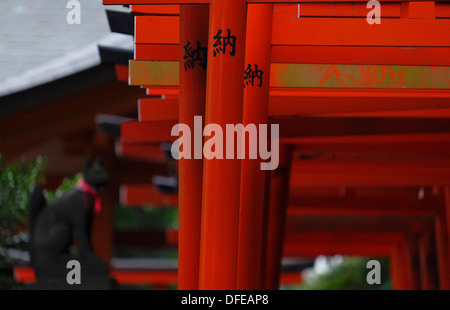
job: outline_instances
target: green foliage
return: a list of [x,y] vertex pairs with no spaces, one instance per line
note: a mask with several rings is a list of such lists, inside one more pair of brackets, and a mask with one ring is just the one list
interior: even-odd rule
[[26,231],[28,212],[28,201],[35,184],[41,184],[44,180],[44,176],[43,172],[47,161],[42,157],[38,157],[34,160],[28,161],[21,159],[13,163],[8,163],[6,158],[0,154],[0,289],[17,289],[22,288],[21,284],[16,283],[12,276],[13,260],[8,253],[10,249],[23,247],[28,241],[28,235]]
[[44,180],[43,171],[47,161],[42,157],[38,157],[34,160],[28,162],[22,159],[12,164],[8,164],[6,158],[0,155],[0,186],[1,190],[0,195],[0,247],[8,246],[19,243],[21,241],[26,240],[26,236],[22,233],[28,216],[28,201],[35,184],[41,184]]
[[[164,231],[168,228],[176,228],[178,225],[178,208],[162,207],[132,208],[117,207],[114,212],[114,229],[118,231]],[[151,258],[169,258],[176,259],[178,256],[178,252],[176,248],[166,248],[162,249],[144,248],[140,247],[134,248],[127,247],[125,248],[115,248],[114,253],[115,257],[128,257]]]
[[[33,160],[28,161],[20,159],[14,163],[8,163],[7,159],[0,154],[0,289],[19,289],[24,286],[14,281],[13,274],[14,259],[10,257],[9,252],[13,249],[26,249],[28,241],[27,223],[28,217],[28,208],[29,198],[33,190],[35,185],[41,185],[44,181],[44,172],[47,162],[45,158],[40,156]],[[65,178],[56,191],[43,191],[47,200],[52,200],[61,196],[68,190],[74,186],[82,176],[80,172],[73,178]]]
[[78,173],[72,178],[64,178],[61,184],[55,191],[51,191],[45,190],[44,193],[45,198],[49,201],[54,200],[61,197],[63,194],[75,186],[79,180],[80,179],[82,178],[82,173]]
[[330,266],[327,272],[320,274],[311,271],[305,278],[303,284],[298,287],[298,289],[307,290],[384,290],[391,289],[390,275],[389,260],[385,258],[376,259],[380,262],[381,268],[381,285],[375,285],[377,284],[369,285],[366,280],[367,273],[371,270],[366,268],[367,262],[372,259],[356,257],[344,257],[342,262]]
[[178,208],[160,207],[136,208],[126,208],[118,207],[114,213],[114,221],[115,229],[120,230],[134,231],[151,230],[165,230],[170,227],[173,228],[177,227],[178,219]]

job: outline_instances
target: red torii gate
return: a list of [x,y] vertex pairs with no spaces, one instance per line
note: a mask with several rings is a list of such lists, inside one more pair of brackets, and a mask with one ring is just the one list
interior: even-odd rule
[[[401,189],[382,190],[369,188],[350,191],[349,195],[339,195],[337,190],[328,189],[314,190],[297,190],[290,195],[288,213],[289,223],[285,238],[283,256],[300,256],[313,258],[321,254],[333,254],[377,256],[391,256],[393,267],[393,277],[403,274],[411,278],[416,275],[416,283],[413,287],[411,281],[400,283],[394,280],[394,288],[417,288],[420,274],[421,287],[427,289],[436,288],[436,276],[433,276],[433,268],[430,264],[429,257],[434,255],[430,247],[430,234],[432,230],[433,218],[438,215],[438,198],[427,191],[421,200],[417,199],[417,191]],[[124,193],[121,203],[125,205],[161,205],[161,200],[154,195],[151,186],[141,186],[131,185],[123,188]],[[339,227],[329,219],[350,215],[356,217],[358,226],[346,221],[340,221]],[[171,243],[178,244],[177,231],[169,231],[168,235]],[[420,264],[414,268],[411,263],[414,259]],[[177,203],[172,201],[170,208]],[[301,221],[294,220],[300,216]],[[398,259],[404,263],[398,264]],[[415,218],[421,220],[410,221]],[[170,195],[175,199],[176,195]],[[317,217],[321,218],[318,223]]]
[[[180,0],[104,0],[103,4],[132,4],[132,11],[141,14],[135,18],[136,58],[129,63],[129,84],[148,87],[148,94],[165,94],[169,98],[155,103],[152,99],[142,99],[140,103],[140,121],[122,124],[121,155],[158,157],[155,151],[143,156],[142,149],[151,150],[148,144],[174,140],[170,135],[172,126],[179,122],[193,126],[193,116],[204,115],[205,124],[280,123],[280,169],[269,175],[259,170],[259,161],[181,159],[179,163],[180,182],[179,289],[250,289],[275,288],[282,245],[288,193],[290,189],[309,186],[420,187],[449,188],[448,156],[438,161],[439,156],[418,150],[429,146],[439,154],[448,155],[450,97],[448,76],[450,35],[441,29],[450,29],[450,5],[442,1],[381,1],[386,16],[381,25],[369,25],[359,18],[340,18],[338,23],[334,17],[365,17],[364,1],[306,1]],[[361,148],[371,155],[380,145],[403,155],[392,161],[389,155],[360,163],[356,159],[306,162],[292,159],[295,151],[312,145],[332,148]],[[448,251],[450,198],[447,189],[437,205],[434,215],[441,288],[450,288]],[[190,40],[208,48],[208,72],[197,66],[192,70],[183,70],[177,61],[184,58],[183,46]],[[235,54],[214,57],[212,45],[216,31],[232,29],[232,33],[241,44],[236,44]],[[245,64],[256,64],[263,72],[262,87],[243,87],[243,72]],[[412,277],[403,275],[398,283],[397,287],[407,287]],[[321,16],[325,18],[300,18],[297,14],[300,1],[304,16]],[[412,159],[404,156],[411,148],[418,156]],[[402,257],[402,250],[395,250],[392,257]],[[337,210],[331,210],[323,213],[330,215]],[[350,216],[355,210],[345,210]]]

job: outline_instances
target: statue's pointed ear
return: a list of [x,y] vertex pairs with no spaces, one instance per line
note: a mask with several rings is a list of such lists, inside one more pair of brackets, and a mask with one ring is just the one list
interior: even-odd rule
[[91,157],[87,157],[87,158],[84,165],[84,169],[85,171],[89,170],[89,169],[93,164],[92,158]]

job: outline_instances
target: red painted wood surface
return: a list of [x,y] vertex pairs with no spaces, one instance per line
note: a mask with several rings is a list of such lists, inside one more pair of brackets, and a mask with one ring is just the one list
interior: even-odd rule
[[286,234],[284,242],[283,252],[285,256],[294,256],[315,257],[319,255],[351,255],[374,256],[389,256],[393,247],[404,238],[401,233],[385,232],[348,232],[312,231],[298,233]]
[[178,195],[172,194],[163,193],[157,190],[155,187],[147,185],[126,185],[122,184],[120,190],[120,200],[121,204],[128,206],[143,206],[147,205],[162,206],[170,206],[174,207],[178,205]]
[[443,19],[436,20],[424,19],[383,19],[382,23],[375,29],[368,24],[365,19],[341,18],[338,20],[331,18],[321,18],[285,19],[275,19],[273,30],[272,39],[272,45],[343,45],[366,46],[450,46],[450,33],[443,35],[441,30],[450,28],[450,21]]
[[[204,161],[202,223],[200,274],[200,289],[236,289],[236,282],[239,202],[240,180],[240,159],[229,159],[223,160],[214,158]],[[230,29],[230,34],[236,37],[234,54],[229,48],[214,56],[212,47],[208,51],[207,88],[206,96],[205,125],[212,123],[218,124],[224,128],[226,124],[233,124],[242,123],[243,99],[243,93],[242,80],[235,78],[242,75],[242,67],[244,69],[247,5],[245,0],[218,0],[210,3],[209,47],[215,42],[214,36],[222,30],[224,36],[228,36],[228,29]],[[205,139],[205,144],[209,140]]]
[[149,98],[143,98],[138,101],[139,117],[139,121],[156,121],[179,120],[179,99],[171,99]]
[[[450,47],[450,34],[441,30],[450,28],[450,21],[446,19],[385,19],[375,28],[368,24],[365,18],[300,18],[274,17],[271,45],[298,45],[329,46],[396,46],[419,47]],[[135,43],[179,44],[179,18],[175,16],[137,16],[135,20],[136,26]]]
[[[353,64],[358,64],[365,65],[369,64],[378,65],[425,65],[448,66],[450,63],[450,48],[442,47],[416,47],[412,48],[398,47],[374,46],[310,46],[312,45],[302,46],[274,45],[272,49],[271,61],[274,63],[312,63]],[[172,61],[179,61],[176,53],[178,50],[178,44],[157,44],[144,43],[135,45],[136,55],[134,60],[149,60]]]
[[[278,124],[280,130],[279,134],[281,139],[286,142],[293,141],[298,138],[317,137],[337,138],[355,136],[355,138],[364,136],[369,139],[373,136],[381,141],[383,136],[389,136],[393,138],[397,135],[404,136],[406,142],[408,135],[418,135],[418,137],[423,134],[431,139],[435,136],[443,137],[440,135],[432,135],[435,134],[444,134],[449,131],[447,118],[400,118],[392,117],[388,118],[376,117],[338,117],[334,118],[324,117],[306,117],[296,116],[288,118],[269,118],[269,124]],[[122,132],[122,140],[127,143],[145,143],[168,142],[176,140],[171,134],[172,127],[178,123],[174,120],[167,121],[157,121],[139,122],[133,121],[123,122],[121,126]]]
[[[379,117],[383,116],[398,117],[450,117],[450,91],[435,91],[411,90],[407,91],[399,90],[366,90],[362,91],[354,90],[345,91],[332,89],[314,90],[307,89],[295,91],[280,91],[273,89],[269,98],[269,115],[274,116],[302,115],[315,116],[335,116],[339,117],[350,116]],[[178,96],[169,99],[149,98],[139,100],[139,121],[178,120]]]
[[179,15],[179,5],[132,5],[131,8],[131,12],[136,13],[142,14],[167,15]]
[[[264,289],[264,255],[264,202],[265,196],[261,194],[265,191],[267,172],[260,167],[263,161],[258,155],[258,159],[243,159],[241,163],[240,190],[239,221],[238,250],[238,258],[236,288],[243,290]],[[268,120],[270,68],[270,36],[272,25],[273,5],[268,4],[249,6],[247,16],[247,32],[245,65],[255,69],[262,70],[261,87],[248,84],[244,91],[243,116],[243,125],[254,124],[266,124]],[[250,151],[250,143],[246,140],[243,146]],[[268,34],[264,39],[259,36],[260,32]]]
[[166,163],[167,161],[166,157],[161,148],[160,144],[140,144],[126,143],[118,141],[115,148],[116,154],[117,156],[137,160],[142,160],[159,163]]
[[118,80],[124,82],[128,82],[128,72],[129,74],[128,66],[123,65],[119,65],[117,64],[114,66],[115,68],[116,75]]
[[[180,233],[178,253],[179,277],[179,289],[199,289],[199,283],[202,207],[203,167],[203,159],[192,158],[182,158],[178,161],[179,169],[179,229]],[[186,59],[190,67],[180,66],[180,84],[179,109],[172,109],[176,111],[179,110],[179,121],[193,129],[195,125],[194,117],[200,117],[204,119],[205,113],[206,87],[206,69],[196,62],[195,57]],[[182,46],[179,51],[179,59],[183,59],[187,53],[185,47],[190,43],[198,48],[197,43],[204,47],[208,46],[208,33],[209,11],[208,5],[182,5],[180,9],[180,30]],[[189,141],[194,149],[197,138],[191,135]],[[200,143],[204,142],[200,138]]]
[[267,191],[269,191],[268,196],[266,216],[266,221],[267,225],[265,233],[265,238],[266,242],[265,247],[265,259],[264,284],[264,289],[277,289],[279,285],[279,276],[281,268],[281,260],[283,256],[283,248],[285,237],[285,226],[287,214],[286,210],[288,206],[289,185],[290,181],[290,174],[293,154],[292,150],[292,146],[286,145],[281,145],[280,150],[280,158],[279,169],[268,173],[269,181]]

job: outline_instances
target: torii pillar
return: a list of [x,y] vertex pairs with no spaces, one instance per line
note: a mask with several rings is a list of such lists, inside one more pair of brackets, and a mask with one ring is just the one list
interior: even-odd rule
[[[194,116],[204,117],[206,90],[206,49],[208,45],[209,6],[205,4],[180,5],[180,55],[179,122],[187,125],[194,131]],[[178,289],[195,290],[199,288],[200,243],[201,231],[202,193],[203,163],[202,159],[191,156],[190,160],[182,157],[179,161],[179,261]],[[194,57],[201,63],[189,62],[184,59],[186,54],[192,53],[196,51]],[[194,138],[191,133],[191,145],[202,140]]]
[[[437,252],[438,264],[439,277],[440,289],[445,290],[450,290],[450,262],[449,260],[450,256],[449,252],[450,252],[449,242],[450,236],[449,218],[450,212],[450,193],[448,188],[443,188],[443,194],[439,193],[441,198],[438,206],[439,210],[439,213],[435,220],[436,248]],[[435,191],[439,191],[436,187]]]
[[[240,190],[240,159],[220,159],[216,158],[208,159],[204,153],[203,203],[202,207],[200,269],[200,276],[199,285],[200,289],[223,289],[236,289],[237,252]],[[235,124],[242,123],[243,103],[243,72],[244,68],[247,6],[246,0],[215,0],[210,2],[210,11],[209,34],[205,126],[212,123],[218,124],[222,129],[226,129],[226,124]],[[226,144],[223,136],[223,157],[226,153]],[[217,155],[218,145],[215,145]],[[207,137],[204,144],[208,143]]]
[[435,250],[434,241],[434,233],[431,229],[422,235],[419,240],[420,269],[421,289],[424,290],[436,290],[438,287],[438,280],[437,271]]
[[[241,181],[238,250],[237,289],[264,289],[264,262],[262,258],[265,254],[263,249],[264,237],[264,204],[266,180],[266,171],[261,168],[261,158],[249,159],[250,147],[257,147],[247,142],[244,131],[244,144],[246,153],[241,165]],[[268,124],[268,111],[271,53],[271,40],[273,9],[273,4],[255,4],[248,7],[248,15],[245,72],[249,79],[245,81],[243,120],[244,126],[264,124]]]
[[292,145],[286,144],[280,144],[279,165],[277,169],[271,173],[269,201],[268,202],[266,235],[265,264],[265,270],[264,289],[275,290],[279,288],[279,281],[281,269],[281,262],[283,254],[283,247],[285,235],[285,230],[286,214],[288,203],[291,166],[293,149]]

